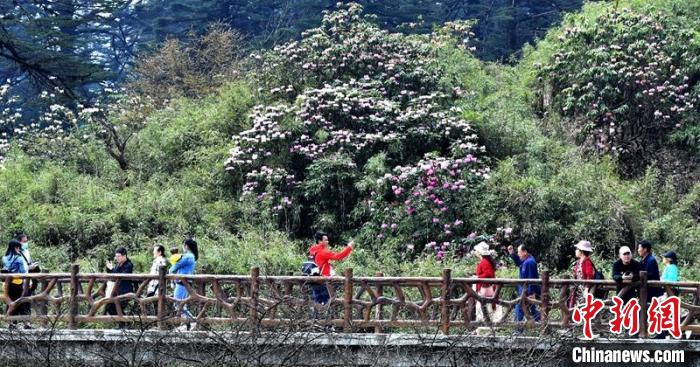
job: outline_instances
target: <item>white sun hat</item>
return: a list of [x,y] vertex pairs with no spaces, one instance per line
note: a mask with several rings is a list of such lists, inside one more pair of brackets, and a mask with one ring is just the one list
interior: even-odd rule
[[582,240],[575,244],[575,248],[576,248],[582,251],[593,252],[592,246],[590,242],[586,240]]

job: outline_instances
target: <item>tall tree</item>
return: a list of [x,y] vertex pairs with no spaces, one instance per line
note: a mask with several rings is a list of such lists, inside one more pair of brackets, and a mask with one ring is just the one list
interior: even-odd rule
[[446,20],[465,19],[471,18],[479,21],[474,28],[477,38],[477,54],[482,58],[492,60],[506,60],[510,55],[518,53],[523,44],[544,36],[548,28],[560,20],[565,13],[581,8],[583,0],[445,0]]
[[86,96],[90,90],[90,84],[102,81],[115,71],[124,68],[119,65],[123,59],[122,55],[135,41],[120,22],[119,14],[129,10],[131,0],[49,0],[43,1],[13,0],[0,4],[0,47],[0,67],[4,77],[28,82],[38,91],[59,88],[62,95],[70,99],[76,99]]

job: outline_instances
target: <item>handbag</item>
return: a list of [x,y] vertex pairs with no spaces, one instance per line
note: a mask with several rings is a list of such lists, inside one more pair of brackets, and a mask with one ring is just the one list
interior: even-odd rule
[[[597,299],[607,299],[608,291],[608,290],[601,288],[603,287],[598,286],[593,293],[593,296]],[[598,271],[594,264],[593,263],[594,273],[594,280],[604,280],[605,278],[602,272]]]
[[487,287],[486,286],[482,286],[479,291],[479,295],[483,297],[489,298],[493,298],[495,294],[495,290],[493,285],[491,285]]
[[115,285],[116,282],[112,281],[107,281],[106,284],[105,297],[111,297],[112,293],[114,289]]

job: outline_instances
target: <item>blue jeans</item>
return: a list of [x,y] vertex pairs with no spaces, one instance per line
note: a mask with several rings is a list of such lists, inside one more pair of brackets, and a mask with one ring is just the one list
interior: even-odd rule
[[[174,295],[176,300],[185,300],[188,296],[188,291],[182,283],[176,283]],[[181,315],[184,318],[188,320],[193,320],[194,318],[187,308],[187,304],[183,304]],[[175,307],[177,308],[180,302],[176,302]]]
[[[516,304],[515,307],[515,320],[516,322],[520,322],[524,320],[525,319],[525,315],[523,310],[520,304]],[[532,317],[533,317],[535,321],[540,321],[541,317],[540,313],[536,306],[534,305],[529,305],[529,311]]]
[[313,298],[315,303],[322,304],[327,304],[329,301],[330,297],[326,284],[320,284],[316,285],[311,286]]

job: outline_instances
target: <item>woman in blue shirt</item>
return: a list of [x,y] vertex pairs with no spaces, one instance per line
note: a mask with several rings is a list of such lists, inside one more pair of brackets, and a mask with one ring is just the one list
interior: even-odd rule
[[[188,239],[184,241],[183,246],[184,253],[180,259],[170,268],[169,273],[183,275],[191,275],[195,273],[196,260],[198,259],[198,250],[196,241],[192,239]],[[181,301],[187,299],[189,295],[187,289],[181,280],[177,280],[175,288],[174,296],[176,300]],[[182,304],[182,313],[181,315],[187,319],[194,319],[194,318],[187,308],[187,304]],[[187,326],[187,330],[189,330],[190,326],[188,322]]]
[[677,255],[672,251],[668,251],[662,255],[663,257],[663,262],[665,266],[663,273],[661,277],[661,281],[677,282],[681,280],[680,279],[679,270],[677,264]]
[[[28,273],[28,266],[26,261],[21,252],[22,245],[19,241],[12,239],[14,240],[9,241],[7,250],[2,260],[5,271],[12,273],[24,274]],[[22,297],[24,290],[23,284],[24,280],[20,278],[10,279],[8,294],[11,300],[14,301]],[[13,311],[9,313],[10,316],[21,315],[26,315],[30,314],[30,303],[23,303],[15,307]],[[25,328],[30,328],[29,324],[25,322]],[[13,321],[10,327],[15,327],[15,322]]]

